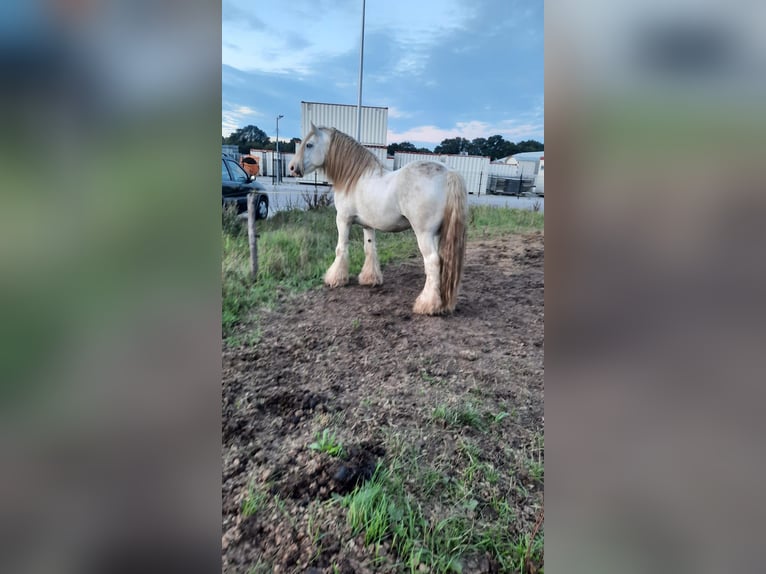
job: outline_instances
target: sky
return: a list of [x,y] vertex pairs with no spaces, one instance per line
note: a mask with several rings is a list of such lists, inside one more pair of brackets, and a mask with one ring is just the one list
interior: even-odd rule
[[[529,139],[544,141],[543,0],[366,0],[362,105],[388,107],[388,144],[405,141],[431,149],[446,138],[463,137],[470,140],[498,134],[513,142]],[[237,128],[253,123],[274,139],[277,115],[285,115],[279,122],[279,140],[301,137],[300,101],[357,105],[362,6],[362,0],[292,0],[288,3],[239,0],[222,0],[222,135],[227,136]]]

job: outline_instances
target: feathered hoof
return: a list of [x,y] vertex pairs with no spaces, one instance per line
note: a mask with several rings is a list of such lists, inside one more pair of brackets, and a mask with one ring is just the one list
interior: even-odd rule
[[378,274],[374,272],[369,272],[362,270],[358,277],[358,281],[359,285],[368,286],[379,286],[383,284],[383,278],[382,274]]
[[413,312],[416,314],[429,315],[438,315],[443,313],[444,311],[441,300],[438,294],[430,293],[432,294],[421,293],[416,300],[413,307]]
[[339,272],[331,268],[325,275],[324,280],[324,284],[329,287],[334,288],[341,287],[347,285],[349,281],[348,273]]

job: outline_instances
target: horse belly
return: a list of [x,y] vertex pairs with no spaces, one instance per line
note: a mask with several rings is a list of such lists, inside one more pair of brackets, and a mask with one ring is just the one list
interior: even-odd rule
[[393,173],[389,173],[381,178],[366,182],[361,188],[361,193],[354,202],[355,220],[363,226],[387,232],[398,232],[411,228],[410,222],[402,213],[392,185]]
[[354,221],[362,226],[386,232],[400,232],[410,228],[410,223],[405,217],[398,213],[394,215],[387,215],[379,213],[375,214],[370,214],[360,213],[355,216]]

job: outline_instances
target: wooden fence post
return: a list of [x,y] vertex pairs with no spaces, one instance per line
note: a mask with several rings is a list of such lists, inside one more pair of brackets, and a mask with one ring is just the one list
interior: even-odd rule
[[252,279],[255,281],[257,276],[258,268],[257,238],[256,227],[256,202],[257,194],[252,192],[248,194],[247,204],[248,208],[248,232],[250,252],[251,272]]

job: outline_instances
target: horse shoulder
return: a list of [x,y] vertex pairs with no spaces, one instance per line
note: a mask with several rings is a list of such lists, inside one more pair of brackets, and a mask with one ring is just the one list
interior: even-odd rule
[[342,193],[334,193],[334,202],[337,214],[344,216],[351,217],[357,215],[356,203],[356,199],[355,195],[347,192]]

